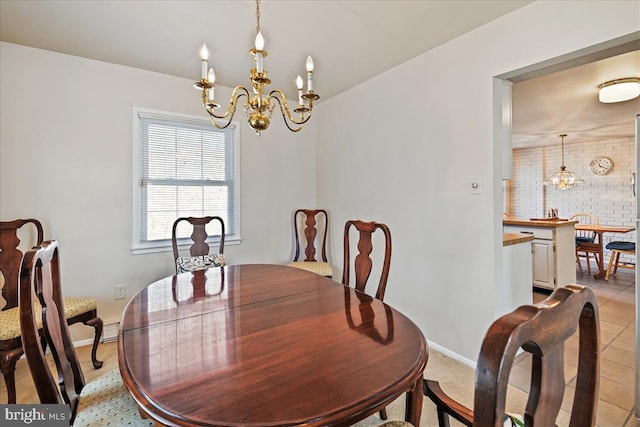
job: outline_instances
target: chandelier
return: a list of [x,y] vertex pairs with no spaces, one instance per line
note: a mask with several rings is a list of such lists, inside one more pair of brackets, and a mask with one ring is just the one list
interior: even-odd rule
[[561,142],[562,158],[562,164],[560,170],[552,175],[549,180],[546,181],[542,184],[547,185],[551,185],[555,188],[562,190],[570,188],[580,183],[584,183],[584,180],[576,177],[574,173],[570,171],[567,171],[564,162],[564,138],[568,135],[566,134],[558,135],[562,138]]
[[298,95],[298,104],[292,113],[289,107],[284,93],[278,89],[272,90],[266,94],[266,88],[271,82],[263,65],[263,59],[267,56],[267,52],[264,48],[264,40],[260,28],[260,0],[256,0],[256,30],[255,47],[248,52],[253,56],[255,67],[249,71],[249,78],[252,87],[251,92],[241,85],[234,87],[227,109],[223,114],[214,112],[221,106],[215,102],[215,74],[212,68],[208,68],[208,61],[209,51],[204,43],[201,49],[201,80],[193,85],[202,92],[202,103],[210,117],[213,125],[221,129],[228,127],[234,117],[240,98],[246,97],[243,107],[250,126],[255,130],[258,135],[269,127],[271,117],[277,103],[287,129],[297,133],[310,118],[313,108],[313,104],[319,97],[313,90],[313,61],[310,55],[306,59],[307,82],[307,90],[303,94],[303,80],[299,74],[296,80],[296,84]]

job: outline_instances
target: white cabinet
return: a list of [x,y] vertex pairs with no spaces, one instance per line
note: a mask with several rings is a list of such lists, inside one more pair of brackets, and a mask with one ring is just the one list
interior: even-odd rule
[[556,277],[556,266],[554,254],[554,242],[551,240],[535,239],[533,243],[533,284],[539,286],[552,289],[555,288]]
[[523,236],[521,235],[504,234],[507,240],[503,240],[503,278],[502,287],[497,294],[495,316],[499,317],[514,310],[521,305],[532,304],[532,291],[531,287],[532,279],[532,250],[533,240],[524,240],[517,243],[513,243],[513,236]]
[[534,239],[532,253],[533,286],[550,289],[576,282],[575,245],[575,231],[572,223],[561,226],[537,226],[533,225],[504,225],[504,233],[517,233],[534,234]]

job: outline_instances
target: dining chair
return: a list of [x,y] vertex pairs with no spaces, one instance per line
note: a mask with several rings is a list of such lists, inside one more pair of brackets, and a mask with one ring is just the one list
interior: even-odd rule
[[[65,317],[63,293],[60,277],[59,245],[56,240],[44,242],[26,252],[20,269],[19,290],[19,313],[22,338],[26,360],[34,382],[39,399],[41,404],[68,404],[70,409],[70,423],[76,426],[89,426],[154,425],[150,420],[143,420],[139,415],[136,403],[126,390],[117,369],[107,373],[90,383],[86,383],[71,337]],[[41,338],[45,339],[50,347],[55,365],[55,373],[47,360]]]
[[[474,400],[474,410],[464,406],[446,394],[437,381],[424,379],[424,394],[435,403],[440,427],[449,426],[449,416],[468,426],[501,426],[508,420],[505,410],[505,405],[510,372],[519,351],[523,349],[527,357],[532,357],[532,370],[527,404],[522,417],[525,426],[555,426],[565,392],[573,392],[572,407],[569,425],[586,427],[595,425],[599,383],[600,347],[600,338],[597,300],[592,290],[585,286],[571,284],[556,289],[542,302],[532,305],[524,305],[496,320],[489,328],[483,340],[476,368]],[[566,342],[571,339],[578,339],[578,363],[575,387],[566,388],[563,362]]]
[[635,269],[637,265],[632,261],[620,261],[620,256],[623,255],[629,256],[632,260],[636,258],[636,246],[635,242],[619,241],[614,241],[606,244],[606,249],[610,249],[611,253],[607,269],[605,275],[605,280],[608,280],[612,269],[614,277],[617,273],[618,268]]
[[[20,272],[19,296],[20,326],[25,356],[40,402],[44,404],[68,404],[70,411],[70,421],[74,426],[139,425],[154,425],[150,420],[143,420],[139,415],[136,403],[126,390],[117,369],[107,373],[90,383],[85,383],[84,375],[74,347],[65,317],[62,285],[60,279],[60,250],[58,242],[54,240],[48,240],[25,253]],[[55,372],[47,360],[42,342],[42,336],[46,340],[51,350],[55,367]]]
[[[0,366],[7,390],[8,404],[16,403],[15,372],[15,365],[17,361],[23,354],[18,308],[18,287],[20,268],[23,257],[23,251],[22,246],[30,247],[42,243],[44,236],[43,227],[37,219],[17,219],[9,221],[0,221],[0,274],[3,280],[2,291],[2,296],[6,302],[0,313]],[[69,325],[80,322],[95,329],[91,355],[93,367],[98,369],[102,366],[103,362],[97,359],[97,350],[102,333],[103,323],[101,319],[97,314],[97,300],[93,298],[80,297],[72,298],[65,298],[65,314],[66,320]],[[46,341],[42,341],[46,351]],[[30,245],[23,242],[32,242]]]
[[[359,253],[353,258],[354,284],[356,289],[364,293],[369,278],[373,269],[373,261],[370,256],[373,251],[373,234],[378,230],[380,230],[384,239],[384,255],[381,268],[379,270],[380,277],[375,294],[375,297],[383,302],[389,273],[392,249],[391,234],[388,226],[382,223],[373,222],[367,222],[360,220],[350,220],[345,223],[343,240],[344,246],[343,273],[342,284],[346,286],[350,286],[351,278],[351,247],[353,243],[351,236],[352,228],[358,237],[356,246]],[[380,411],[380,416],[383,420],[387,420],[387,413],[385,408]]]
[[[333,273],[331,265],[328,261],[326,253],[326,246],[328,227],[328,215],[325,209],[299,209],[294,212],[293,221],[293,225],[295,240],[295,251],[293,261],[287,265],[312,272],[332,279]],[[320,251],[320,260],[317,259],[316,241]],[[322,234],[320,239],[318,234],[319,228]],[[301,255],[304,248],[304,260]],[[304,223],[304,230],[301,229]]]
[[[176,273],[180,273],[200,270],[212,267],[220,267],[226,264],[224,256],[225,230],[224,220],[218,216],[206,216],[204,217],[181,217],[175,220],[172,229],[172,243]],[[210,249],[209,245],[206,241],[209,235],[215,236],[219,236],[219,247],[217,253],[210,253]],[[189,255],[184,255],[180,253],[179,247],[183,241],[190,236],[190,240]],[[218,227],[214,227],[211,234],[208,233],[207,226],[207,225],[217,223]]]
[[[581,258],[585,258],[588,272],[591,273],[590,262],[591,255],[593,255],[597,265],[599,262],[598,258],[599,254],[599,246],[597,233],[586,230],[575,230],[576,247],[575,249],[576,259],[580,272],[583,273],[582,265],[580,259]],[[577,213],[569,217],[569,221],[578,221],[578,224],[599,226],[599,220],[597,216],[587,213]]]

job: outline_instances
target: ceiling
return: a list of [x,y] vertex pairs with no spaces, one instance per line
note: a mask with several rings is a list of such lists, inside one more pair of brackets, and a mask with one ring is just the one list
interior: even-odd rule
[[[248,84],[248,71],[253,63],[248,51],[253,46],[255,35],[255,2],[241,0],[189,1],[135,1],[30,1],[0,0],[0,40],[196,80],[200,73],[199,48],[204,41],[211,51],[209,63],[215,68],[217,84],[229,87]],[[314,86],[322,101],[359,84],[393,67],[460,35],[525,5],[531,1],[475,0],[412,1],[384,0],[265,0],[261,2],[260,23],[268,56],[263,63],[275,88],[283,89],[289,98],[295,99],[295,77],[303,74],[306,55],[312,55],[315,63]],[[515,82],[513,90],[513,148],[559,143],[558,133],[569,133],[565,142],[596,140],[634,135],[633,119],[640,110],[639,99],[606,106],[597,102],[597,84],[611,79],[640,75],[640,41],[636,51],[547,75]]]

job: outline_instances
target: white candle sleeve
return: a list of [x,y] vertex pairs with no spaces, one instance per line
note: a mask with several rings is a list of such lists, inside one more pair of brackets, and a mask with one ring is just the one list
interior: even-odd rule
[[263,57],[262,53],[258,52],[256,54],[256,65],[257,71],[258,73],[262,73],[263,69]]
[[312,72],[308,72],[307,86],[307,90],[308,92],[312,92],[313,90],[313,74]]
[[202,59],[201,62],[201,76],[202,80],[206,80],[207,79],[208,67],[208,62],[206,59]]

